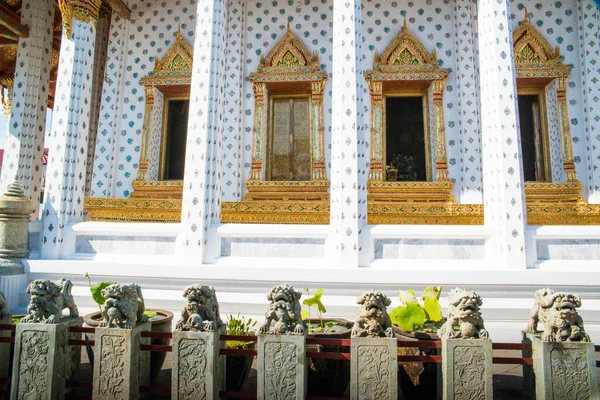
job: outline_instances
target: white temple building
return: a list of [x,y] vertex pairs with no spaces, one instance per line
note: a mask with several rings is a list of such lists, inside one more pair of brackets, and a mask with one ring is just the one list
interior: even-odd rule
[[[147,306],[180,311],[184,286],[199,282],[215,286],[223,314],[263,315],[267,290],[276,283],[291,283],[297,288],[324,288],[328,316],[354,319],[357,294],[377,288],[398,302],[397,290],[442,285],[446,294],[455,286],[473,289],[483,297],[482,313],[493,340],[517,342],[527,322],[535,290],[545,287],[577,293],[582,299],[581,313],[592,340],[600,343],[600,5],[590,0],[8,0],[0,8],[5,34],[0,41],[0,81],[6,93],[2,99],[9,120],[0,187],[2,193],[16,175],[32,199],[40,198],[42,151],[49,148],[41,218],[31,217],[29,251],[23,274],[0,274],[0,286],[14,312],[26,306],[25,286],[31,279],[68,277],[74,282],[74,296],[82,312],[96,310],[86,279],[138,283],[143,289]],[[53,107],[51,134],[44,136],[47,106]]]

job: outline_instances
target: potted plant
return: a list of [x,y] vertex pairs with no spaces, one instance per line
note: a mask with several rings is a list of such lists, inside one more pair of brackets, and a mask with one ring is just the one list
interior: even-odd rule
[[[233,355],[226,355],[226,387],[227,391],[240,391],[247,379],[255,356]],[[257,322],[251,318],[247,319],[238,312],[237,316],[229,315],[226,325],[227,335],[236,335],[240,336],[255,335]],[[227,341],[226,346],[229,349],[233,349],[250,350],[255,348],[255,342],[239,341]]]
[[[350,380],[350,362],[342,360],[314,359],[308,358],[308,391],[311,396],[326,396],[343,397]],[[302,303],[308,307],[301,314],[307,325],[309,338],[332,339],[349,339],[351,334],[352,322],[348,320],[336,318],[323,318],[326,309],[321,299],[325,289],[319,288],[311,297],[310,292],[306,287],[307,298]],[[317,345],[307,345],[309,351],[330,352],[349,352],[349,348],[345,346]],[[311,307],[315,307],[317,315],[314,319],[311,315]]]
[[[92,297],[99,307],[100,311],[91,313],[84,316],[84,321],[87,326],[94,328],[99,327],[102,320],[101,307],[105,300],[101,293],[103,289],[116,282],[105,281],[92,285],[89,274],[86,272],[84,275],[88,280]],[[160,309],[145,309],[144,314],[151,323],[151,332],[171,332],[173,315],[171,312]],[[156,352],[152,351],[150,362],[150,380],[154,380],[159,374],[166,357],[166,352]],[[168,345],[171,339],[158,338],[151,338],[151,345]],[[90,346],[86,346],[86,350],[93,369],[94,359],[93,348]]]
[[[439,340],[436,333],[443,324],[444,320],[441,313],[442,309],[439,300],[442,290],[441,286],[435,287],[431,286],[424,289],[421,299],[416,298],[414,290],[399,291],[401,305],[390,312],[390,319],[395,326],[394,330],[400,340],[411,341],[417,340],[432,341]],[[407,362],[400,362],[398,375],[400,388],[406,398],[436,399],[438,394],[439,365],[431,363]],[[436,355],[439,349],[399,348],[398,355]]]

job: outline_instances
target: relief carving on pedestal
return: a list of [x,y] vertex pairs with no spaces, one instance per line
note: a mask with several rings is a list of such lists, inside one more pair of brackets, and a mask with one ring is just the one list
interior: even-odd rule
[[[441,328],[438,335],[443,339],[450,339],[457,338],[468,339],[489,338],[489,334],[484,327],[484,322],[480,310],[482,303],[482,299],[477,293],[463,289],[456,288],[451,290],[448,296],[449,303],[447,320]],[[455,325],[459,327],[459,330],[454,330]]]
[[581,300],[579,296],[572,294],[559,292],[555,292],[547,287],[536,291],[535,296],[535,303],[530,314],[530,321],[526,331],[528,333],[538,333],[537,326],[539,321],[543,324],[542,341],[556,342],[565,341],[573,341],[590,342],[590,338],[586,333],[584,329],[583,320],[578,314],[576,309],[581,306]]
[[[378,399],[383,400],[390,399],[390,389],[389,385],[391,372],[389,363],[390,357],[389,348],[385,346],[359,346],[358,351],[359,379],[358,377],[359,385],[358,390],[359,399]],[[397,368],[394,363],[393,368]]]
[[125,377],[126,338],[122,336],[117,336],[103,335],[101,338],[102,342],[101,347],[100,361],[99,386],[99,398],[110,400],[128,400],[125,384],[128,380]]
[[48,384],[47,379],[47,375],[49,359],[48,360],[49,347],[48,343],[50,336],[48,332],[34,331],[27,331],[22,333],[21,342],[21,350],[18,383],[18,399],[26,399],[30,398],[35,399],[42,398]]
[[455,346],[453,356],[454,364],[454,398],[459,399],[482,400],[486,400],[486,384],[485,373],[486,369],[485,360],[485,350],[483,347],[465,346]]
[[586,349],[562,349],[556,346],[550,353],[553,399],[558,400],[584,400],[592,398],[592,389],[590,383],[590,378],[588,360],[588,354]]
[[103,319],[101,327],[113,327],[127,329],[132,329],[139,323],[146,322],[147,318],[143,315],[145,308],[141,288],[137,285],[133,283],[129,284],[115,284],[110,285],[101,291],[105,301],[101,308]]
[[189,331],[204,331],[211,332],[218,329],[224,325],[219,314],[219,307],[214,288],[204,285],[193,285],[188,287],[184,290],[183,297],[187,298],[187,303],[181,314],[181,317],[177,323],[176,330]]
[[58,323],[62,315],[62,311],[67,307],[70,313],[68,317],[73,318],[79,316],[77,307],[71,294],[72,284],[70,280],[63,278],[55,282],[48,280],[35,280],[30,283],[27,288],[27,293],[31,295],[30,302],[27,308],[27,316],[23,317],[20,323],[40,323],[53,324]]
[[306,327],[301,315],[301,306],[299,302],[302,295],[301,291],[294,290],[293,286],[285,284],[273,287],[267,295],[267,299],[271,301],[269,308],[265,315],[265,321],[260,329],[260,333],[279,334],[302,334],[306,331]]
[[265,359],[264,388],[265,398],[277,400],[296,399],[296,380],[297,374],[296,370],[298,361],[296,351],[297,353],[296,345],[289,343],[266,342],[265,345]]
[[360,306],[354,326],[353,325],[351,336],[354,337],[395,337],[392,327],[392,324],[386,308],[391,304],[391,301],[385,294],[371,290],[361,295],[356,301]]
[[207,370],[207,360],[206,356],[207,350],[207,343],[203,340],[197,340],[181,339],[178,344],[179,358],[178,395],[178,399],[183,400],[203,400],[207,398],[207,390],[205,386]]

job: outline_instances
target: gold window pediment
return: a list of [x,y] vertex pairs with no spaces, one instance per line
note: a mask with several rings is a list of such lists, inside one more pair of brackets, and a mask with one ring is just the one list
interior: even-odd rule
[[179,30],[176,35],[175,41],[165,54],[162,59],[155,58],[155,67],[151,74],[140,79],[140,84],[145,87],[168,86],[182,84],[191,84],[192,69],[193,63],[193,48],[189,42],[184,38]]
[[[365,71],[365,77],[371,94],[371,122],[370,169],[368,187],[369,220],[379,223],[401,223],[402,217],[397,218],[392,215],[398,207],[398,203],[445,203],[448,208],[453,201],[451,193],[453,185],[448,176],[445,130],[443,111],[443,93],[449,70],[439,66],[434,49],[430,54],[407,26],[405,21],[402,28],[380,56],[377,52],[374,57],[373,69]],[[426,150],[429,170],[435,170],[436,179],[414,182],[390,180],[397,171],[394,166],[386,167],[385,152],[386,147],[385,98],[391,93],[414,94],[423,96],[425,105],[424,110]],[[430,133],[429,125],[434,130]]]
[[[582,202],[581,194],[582,184],[577,178],[573,159],[566,93],[571,66],[563,64],[559,47],[553,48],[545,38],[529,20],[526,8],[523,21],[513,32],[513,50],[518,93],[530,93],[536,90],[543,92],[545,87],[554,80],[557,80],[556,95],[558,111],[558,129],[560,136],[564,170],[567,182],[551,182],[552,175],[549,170],[549,181],[539,181],[525,182],[525,192],[528,203]],[[542,129],[544,140],[549,141],[547,129]],[[549,121],[544,120],[543,124],[544,128]],[[544,116],[547,105],[544,105]]]

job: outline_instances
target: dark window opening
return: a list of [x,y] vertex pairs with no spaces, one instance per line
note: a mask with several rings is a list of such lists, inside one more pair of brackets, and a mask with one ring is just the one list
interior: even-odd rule
[[164,163],[163,180],[183,180],[185,164],[185,155],[187,134],[188,122],[189,100],[168,100],[167,105],[166,138],[166,148],[164,152]]
[[518,95],[519,119],[521,138],[522,162],[524,177],[524,181],[545,181],[543,142],[541,131],[540,104],[539,95]]
[[272,99],[270,135],[268,150],[268,157],[267,180],[280,181],[295,181],[310,180],[311,175],[310,128],[309,97],[277,97]]
[[[423,97],[386,97],[386,167],[388,180],[409,181],[427,181],[427,163],[423,103]],[[397,168],[397,179],[389,171]]]

